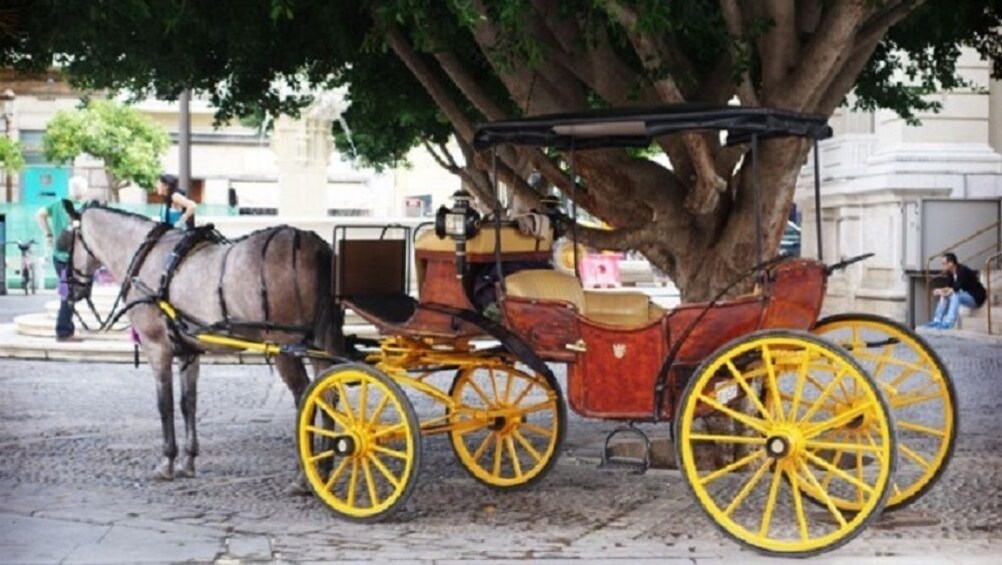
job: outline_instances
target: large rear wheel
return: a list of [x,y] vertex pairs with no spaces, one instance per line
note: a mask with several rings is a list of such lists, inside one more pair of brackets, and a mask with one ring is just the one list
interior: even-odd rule
[[[750,334],[724,345],[697,369],[683,394],[675,424],[676,450],[681,470],[701,507],[726,535],[758,551],[771,554],[807,556],[836,548],[856,537],[883,508],[895,466],[894,429],[889,409],[872,378],[842,348],[805,333],[773,330]],[[865,461],[850,473],[819,455],[819,451],[839,449]],[[865,442],[827,438],[831,431],[864,427],[869,431]],[[824,511],[817,513],[807,512],[802,498],[807,489],[823,501]],[[847,513],[835,500],[857,500],[859,510]],[[858,395],[853,403],[845,402],[848,390]]]
[[315,379],[301,400],[297,422],[297,437],[301,467],[313,492],[336,514],[351,521],[368,522],[386,518],[406,502],[415,484],[421,457],[421,438],[418,420],[409,400],[398,385],[387,376],[366,365],[345,364],[333,367]]
[[[956,394],[950,374],[935,352],[920,336],[901,324],[876,315],[852,313],[823,318],[812,331],[845,348],[871,375],[878,384],[892,410],[897,431],[898,464],[885,510],[899,509],[915,501],[931,488],[944,472],[952,456],[957,432]],[[857,442],[865,440],[865,431],[858,429],[838,431],[839,435]],[[851,468],[856,463],[845,458],[846,453],[836,452],[821,454],[832,461],[845,460]],[[846,501],[844,508],[855,509],[854,501]]]

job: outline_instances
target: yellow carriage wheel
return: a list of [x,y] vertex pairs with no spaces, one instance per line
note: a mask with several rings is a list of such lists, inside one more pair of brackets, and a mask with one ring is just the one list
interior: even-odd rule
[[[695,371],[681,399],[675,422],[677,458],[686,481],[701,507],[726,535],[758,551],[771,554],[806,556],[833,549],[853,539],[883,508],[895,466],[894,429],[890,410],[873,380],[842,348],[803,332],[772,330],[750,334],[724,345]],[[817,454],[820,449],[838,449],[866,455],[869,463],[850,474]],[[871,432],[865,443],[826,438],[829,431],[864,426]],[[834,416],[827,410],[838,403],[844,390],[858,391],[860,400],[850,405],[840,404]],[[859,498],[859,510],[850,513],[839,508],[833,498]],[[805,484],[824,502],[821,510],[803,503]]]
[[[828,317],[818,322],[812,331],[842,346],[866,369],[877,382],[891,407],[897,431],[898,464],[885,510],[899,509],[915,501],[931,488],[944,472],[953,454],[957,428],[956,394],[949,372],[932,348],[919,336],[901,324],[876,315],[853,313]],[[843,467],[855,467],[857,460],[837,451],[819,454],[831,461],[842,461]],[[843,430],[838,434],[854,441],[865,440],[865,432],[858,430]],[[853,500],[836,502],[841,508],[856,509],[857,503]]]
[[[575,268],[574,254],[575,246],[570,240],[565,238],[560,240],[554,244],[553,255],[554,259],[553,263],[556,270],[567,274],[576,275]],[[578,264],[580,264],[588,253],[588,248],[581,244],[576,244]]]
[[547,474],[556,460],[566,424],[566,410],[560,390],[541,375],[527,373],[509,366],[467,367],[458,371],[449,392],[456,406],[450,414],[450,439],[455,454],[462,465],[475,479],[492,487],[509,490],[532,485]]
[[297,440],[302,470],[313,492],[339,516],[353,521],[366,522],[383,519],[402,506],[408,498],[414,486],[421,459],[421,440],[418,420],[409,400],[398,385],[387,376],[366,365],[345,364],[336,366],[317,377],[303,395],[297,417]]

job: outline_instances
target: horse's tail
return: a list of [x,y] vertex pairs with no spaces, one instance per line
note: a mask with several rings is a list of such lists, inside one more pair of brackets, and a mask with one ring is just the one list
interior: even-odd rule
[[317,246],[316,252],[317,268],[317,295],[314,306],[313,333],[316,346],[333,355],[344,355],[347,351],[343,332],[344,314],[342,309],[334,303],[333,290],[333,273],[334,267],[333,252],[330,246],[314,233],[310,232],[314,239]]

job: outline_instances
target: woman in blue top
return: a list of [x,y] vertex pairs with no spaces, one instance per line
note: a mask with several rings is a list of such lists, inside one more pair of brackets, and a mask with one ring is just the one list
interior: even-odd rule
[[165,199],[160,220],[178,229],[194,228],[194,215],[196,206],[195,202],[187,198],[183,191],[178,187],[178,179],[175,175],[164,174],[159,177],[155,188],[156,193]]

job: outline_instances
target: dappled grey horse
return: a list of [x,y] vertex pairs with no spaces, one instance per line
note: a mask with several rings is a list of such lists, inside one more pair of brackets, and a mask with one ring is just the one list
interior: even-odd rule
[[[170,480],[177,476],[193,476],[199,451],[195,416],[200,354],[233,350],[223,347],[210,347],[191,338],[211,325],[216,332],[280,344],[304,344],[334,352],[340,337],[339,311],[333,307],[330,292],[332,249],[316,234],[282,226],[261,230],[229,243],[213,237],[193,238],[193,233],[172,229],[142,216],[98,205],[89,205],[76,215],[68,276],[71,292],[76,300],[88,298],[94,273],[102,264],[123,286],[121,302],[129,321],[138,334],[142,350],[154,374],[163,433],[163,459],[154,472],[157,479]],[[297,404],[309,381],[301,355],[283,352],[275,357],[275,365]],[[175,438],[172,366],[174,359],[181,359],[181,410],[185,424],[184,462],[174,468],[178,450]],[[156,302],[165,299],[183,317],[183,326],[170,321]],[[315,359],[314,370],[319,371],[330,363]]]

